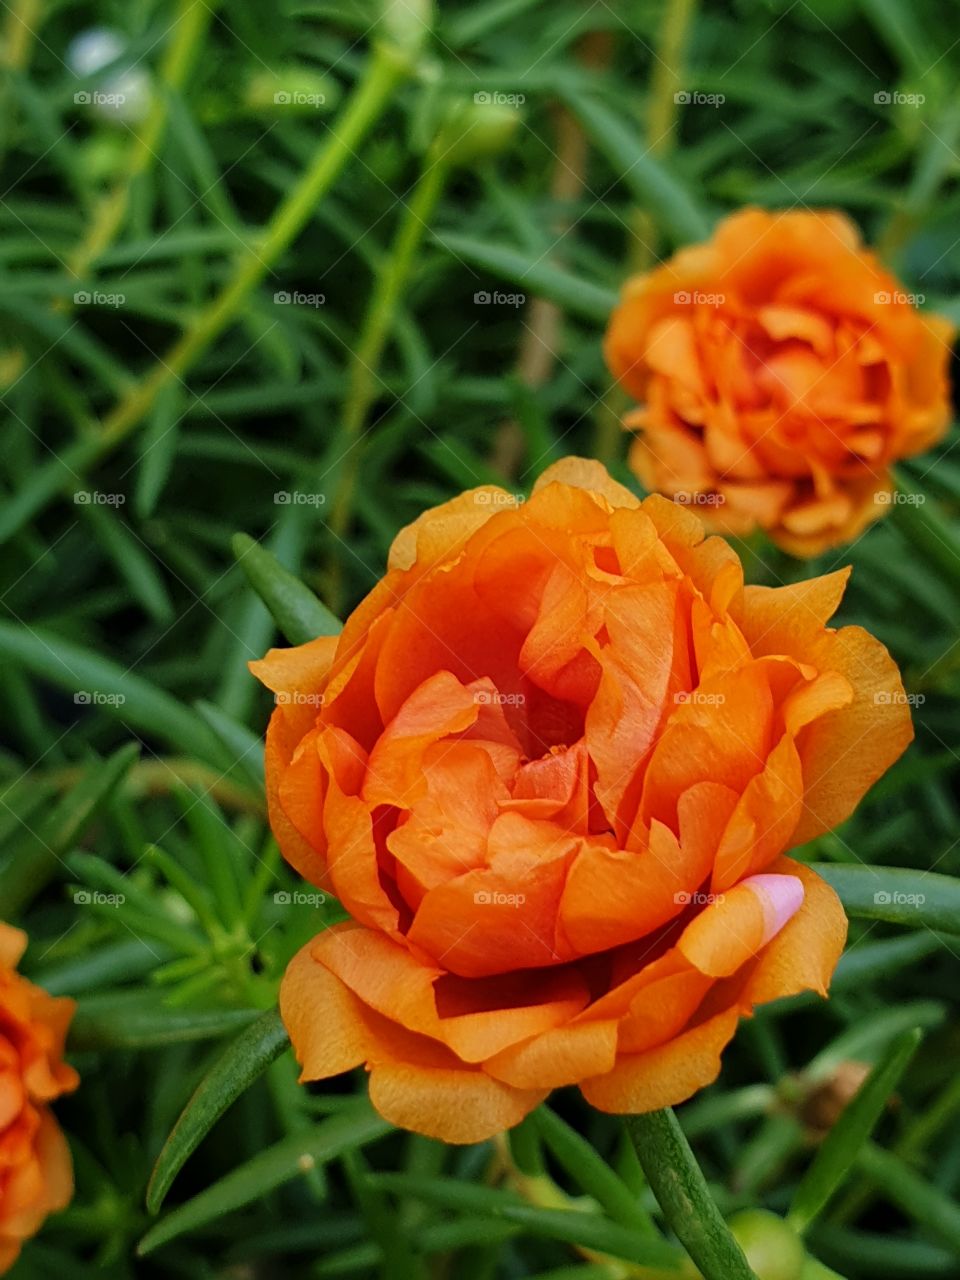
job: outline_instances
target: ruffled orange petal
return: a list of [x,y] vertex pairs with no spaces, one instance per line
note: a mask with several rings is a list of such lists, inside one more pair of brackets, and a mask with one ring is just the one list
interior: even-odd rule
[[548,1096],[548,1089],[516,1089],[480,1071],[420,1066],[407,1063],[393,1063],[373,1066],[370,1078],[370,1098],[379,1113],[392,1124],[418,1132],[447,1143],[470,1144],[484,1141],[515,1126]]
[[642,1053],[620,1057],[610,1072],[581,1081],[580,1088],[587,1101],[602,1111],[620,1114],[642,1113],[676,1105],[715,1080],[720,1070],[720,1054],[734,1034],[739,1016],[738,1009],[725,1010],[664,1044]]

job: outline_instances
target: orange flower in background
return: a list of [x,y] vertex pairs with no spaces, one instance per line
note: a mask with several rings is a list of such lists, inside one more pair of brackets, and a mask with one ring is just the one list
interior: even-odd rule
[[68,1146],[48,1106],[53,1099],[78,1087],[77,1073],[62,1061],[66,1032],[75,1007],[73,1000],[51,997],[14,971],[27,943],[26,935],[0,921],[0,1274],[12,1267],[24,1241],[36,1233],[48,1214],[63,1209],[71,1199],[73,1188],[72,1165]]
[[846,937],[845,916],[831,888],[782,852],[842,821],[911,739],[911,726],[898,671],[883,646],[859,628],[826,628],[844,590],[845,572],[780,589],[744,587],[740,561],[720,538],[705,540],[697,517],[658,496],[640,502],[595,463],[569,458],[544,473],[525,505],[497,488],[479,488],[425,514],[395,539],[386,577],[354,611],[340,636],[272,652],[250,667],[277,696],[265,746],[271,826],[287,859],[307,879],[338,897],[353,919],[321,933],[293,959],[281,988],[281,1011],[307,1081],[367,1064],[373,1105],[395,1124],[452,1142],[476,1142],[517,1123],[555,1087],[578,1083],[588,1101],[609,1112],[640,1112],[679,1102],[717,1077],[720,1052],[756,1004],[808,988],[824,993]]
[[855,225],[840,213],[799,211],[772,214],[752,207],[722,220],[710,242],[681,250],[662,266],[628,282],[609,324],[604,350],[610,370],[642,406],[624,420],[638,434],[629,459],[643,485],[697,506],[714,530],[743,535],[758,525],[788,552],[805,557],[854,538],[868,523],[890,509],[890,463],[925,450],[942,436],[951,418],[948,366],[954,327],[943,317],[916,311],[915,301],[860,243]]

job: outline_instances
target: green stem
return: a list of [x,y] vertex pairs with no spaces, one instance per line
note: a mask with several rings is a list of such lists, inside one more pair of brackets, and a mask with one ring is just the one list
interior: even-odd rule
[[665,9],[651,79],[650,97],[647,115],[647,140],[651,150],[658,154],[669,149],[673,141],[673,131],[677,113],[676,93],[682,86],[681,66],[689,32],[697,6],[697,0],[674,0]]
[[242,253],[227,284],[157,365],[151,374],[118,404],[102,425],[103,442],[113,445],[123,439],[140,421],[165,386],[188,370],[235,317],[248,296],[299,233],[377,118],[381,115],[405,65],[400,56],[388,46],[377,46],[362,82],[352,96],[339,125],[317,152],[295,187],[277,209],[258,244]]
[[160,69],[159,83],[141,132],[135,135],[122,179],[99,205],[87,235],[70,259],[68,270],[77,279],[85,278],[92,265],[113,241],[126,216],[135,181],[149,169],[155,159],[166,128],[170,98],[184,86],[193,70],[200,47],[216,7],[216,1],[198,4],[196,0],[180,0],[172,31],[172,37]]
[[436,143],[428,152],[422,173],[401,222],[389,260],[379,275],[364,321],[348,374],[348,393],[343,407],[342,424],[348,440],[360,432],[368,410],[377,393],[376,369],[381,357],[401,292],[409,276],[415,254],[446,182],[449,166]]
[[960,139],[960,104],[951,100],[927,128],[927,137],[923,146],[919,148],[912,179],[903,198],[880,238],[877,251],[882,261],[890,262],[898,255],[908,238],[916,231],[935,204],[940,189],[953,171],[956,148]]
[[2,38],[3,42],[0,48],[0,60],[5,69],[12,71],[23,71],[26,67],[36,34],[36,28],[42,18],[42,0],[19,0],[7,8],[7,15]]
[[857,1167],[880,1191],[890,1201],[896,1205],[909,1217],[928,1228],[943,1239],[954,1252],[960,1252],[960,1206],[931,1183],[920,1177],[901,1159],[869,1141],[861,1149],[857,1156]]
[[[682,62],[689,32],[697,6],[697,0],[673,0],[665,8],[658,39],[646,115],[646,141],[651,152],[658,155],[668,152],[673,145],[677,110],[675,94],[682,85]],[[599,402],[594,421],[594,455],[608,467],[616,462],[621,453],[623,432],[622,419],[628,401],[619,387],[612,387]],[[636,211],[631,221],[633,232],[628,265],[628,275],[647,271],[651,268],[656,237],[656,224],[648,212],[642,209]]]
[[[944,1127],[952,1121],[960,1109],[960,1075],[948,1083],[935,1100],[908,1125],[899,1140],[893,1145],[892,1153],[906,1161],[915,1160]],[[838,1224],[846,1224],[861,1214],[876,1196],[872,1186],[860,1184],[848,1194],[831,1217],[832,1221]]]
[[42,19],[43,0],[16,0],[7,7],[7,14],[0,40],[0,67],[5,72],[0,89],[0,164],[4,159],[8,143],[14,131],[17,101],[15,75],[25,72],[31,56],[37,28]]
[[166,386],[182,377],[240,311],[245,300],[309,220],[311,214],[388,104],[392,90],[411,65],[404,54],[391,46],[377,45],[360,82],[342,113],[338,124],[315,154],[306,171],[276,211],[257,243],[239,256],[227,284],[146,377],[124,396],[104,420],[98,437],[75,443],[66,450],[73,470],[57,457],[34,476],[32,484],[6,505],[0,517],[0,544],[15,534],[59,492],[76,488],[76,473],[82,467],[109,454],[136,428]]
[[619,386],[613,385],[603,396],[596,406],[594,417],[594,440],[593,455],[607,467],[612,467],[617,461],[621,451],[624,432],[622,418],[628,406],[627,400]]
[[[410,276],[416,253],[445,186],[450,167],[447,157],[450,147],[449,140],[443,132],[435,141],[425,157],[424,167],[402,219],[388,260],[378,275],[347,373],[347,390],[341,414],[341,433],[342,465],[333,498],[329,527],[340,538],[348,527],[357,480],[362,450],[360,439],[371,406],[377,397],[379,386],[378,369],[402,291]],[[338,603],[334,598],[333,607],[337,613]]]
[[[201,789],[224,807],[261,816],[265,810],[262,796],[243,789],[223,778],[220,771],[188,757],[164,757],[141,761],[133,765],[125,777],[125,792],[132,798],[166,795],[176,783]],[[31,774],[37,785],[49,785],[66,794],[78,784],[85,774],[84,766],[69,766],[65,768]]]
[[686,1138],[672,1110],[668,1109],[627,1117],[626,1126],[647,1179],[660,1205],[666,1220],[706,1280],[758,1280],[719,1211]]

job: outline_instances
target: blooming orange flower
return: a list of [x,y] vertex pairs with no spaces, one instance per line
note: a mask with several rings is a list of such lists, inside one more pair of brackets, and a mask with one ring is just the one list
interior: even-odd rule
[[397,536],[385,578],[355,610],[340,636],[273,651],[251,668],[277,695],[265,746],[272,827],[289,862],[309,880],[339,897],[353,921],[328,928],[298,953],[281,986],[281,1011],[307,1081],[367,1064],[373,1105],[393,1123],[449,1141],[472,1143],[515,1124],[555,1087],[576,1083],[589,1101],[607,1112],[640,1112],[679,1102],[715,1078],[722,1049],[753,1005],[808,988],[824,992],[845,940],[845,917],[831,888],[782,851],[834,826],[905,747],[912,730],[898,671],[882,645],[859,628],[826,629],[845,587],[845,572],[784,588],[745,587],[737,554],[719,538],[705,540],[697,517],[656,495],[641,503],[595,463],[569,458],[545,472],[525,505],[497,488],[479,488],[427,513]]
[[67,1144],[47,1104],[78,1085],[77,1073],[61,1059],[67,1030],[75,1002],[64,998],[53,998],[18,974],[15,969],[26,945],[26,935],[0,921],[0,1274],[12,1267],[25,1240],[36,1233],[46,1216],[65,1207],[73,1194],[72,1161]]
[[629,281],[606,334],[605,353],[611,371],[641,404],[624,422],[639,433],[629,455],[632,467],[646,486],[697,506],[714,530],[741,535],[760,525],[788,552],[805,557],[855,537],[869,522],[890,509],[890,463],[924,450],[941,437],[952,415],[947,370],[954,327],[944,318],[916,311],[914,298],[861,246],[855,225],[839,213],[803,211],[769,213],[752,207],[723,220],[708,243],[683,249],[658,269]]

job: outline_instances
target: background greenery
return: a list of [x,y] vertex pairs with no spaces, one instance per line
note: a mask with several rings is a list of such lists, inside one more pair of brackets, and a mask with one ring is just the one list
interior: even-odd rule
[[[670,0],[494,0],[441,3],[432,32],[396,7],[373,36],[373,3],[5,0],[0,10],[0,391],[2,395],[0,916],[30,930],[30,976],[81,1001],[72,1043],[83,1091],[57,1107],[77,1159],[77,1199],[25,1252],[14,1276],[409,1276],[577,1278],[650,1275],[653,1201],[617,1120],[592,1113],[568,1090],[511,1141],[458,1149],[385,1129],[363,1103],[363,1076],[301,1091],[289,1053],[278,1057],[198,1146],[155,1220],[144,1206],[150,1169],[188,1096],[237,1032],[270,1007],[286,960],[337,908],[282,897],[303,888],[281,864],[263,817],[261,736],[269,708],[245,666],[277,639],[277,626],[230,549],[236,531],[254,535],[340,614],[370,589],[398,527],[459,489],[492,479],[522,493],[551,458],[592,452],[625,478],[618,398],[603,368],[599,339],[619,282],[742,204],[844,207],[924,304],[960,318],[960,106],[954,6],[904,0]],[[960,914],[950,880],[960,867],[955,790],[960,686],[960,460],[954,431],[936,453],[903,467],[903,486],[919,495],[849,548],[802,566],[758,541],[743,549],[753,581],[780,582],[853,563],[842,619],[864,624],[892,647],[915,697],[916,742],[845,827],[807,852],[836,867],[855,921],[832,1001],[784,1001],[741,1028],[717,1085],[678,1112],[726,1214],[759,1205],[807,1224],[811,1250],[846,1277],[960,1276],[960,1031],[956,1020]],[[872,1092],[810,1170],[822,1133],[863,1074],[849,1063],[879,1064]],[[83,73],[78,36],[103,26],[120,36],[110,66]],[[282,1045],[270,1018],[247,1036],[265,1061]],[[925,894],[925,907],[876,905],[873,893],[896,888]],[[680,92],[723,96],[718,106],[676,103]],[[147,1259],[133,1252],[156,1220]],[[610,1177],[577,1135],[612,1163]],[[901,883],[883,868],[914,868]]]

